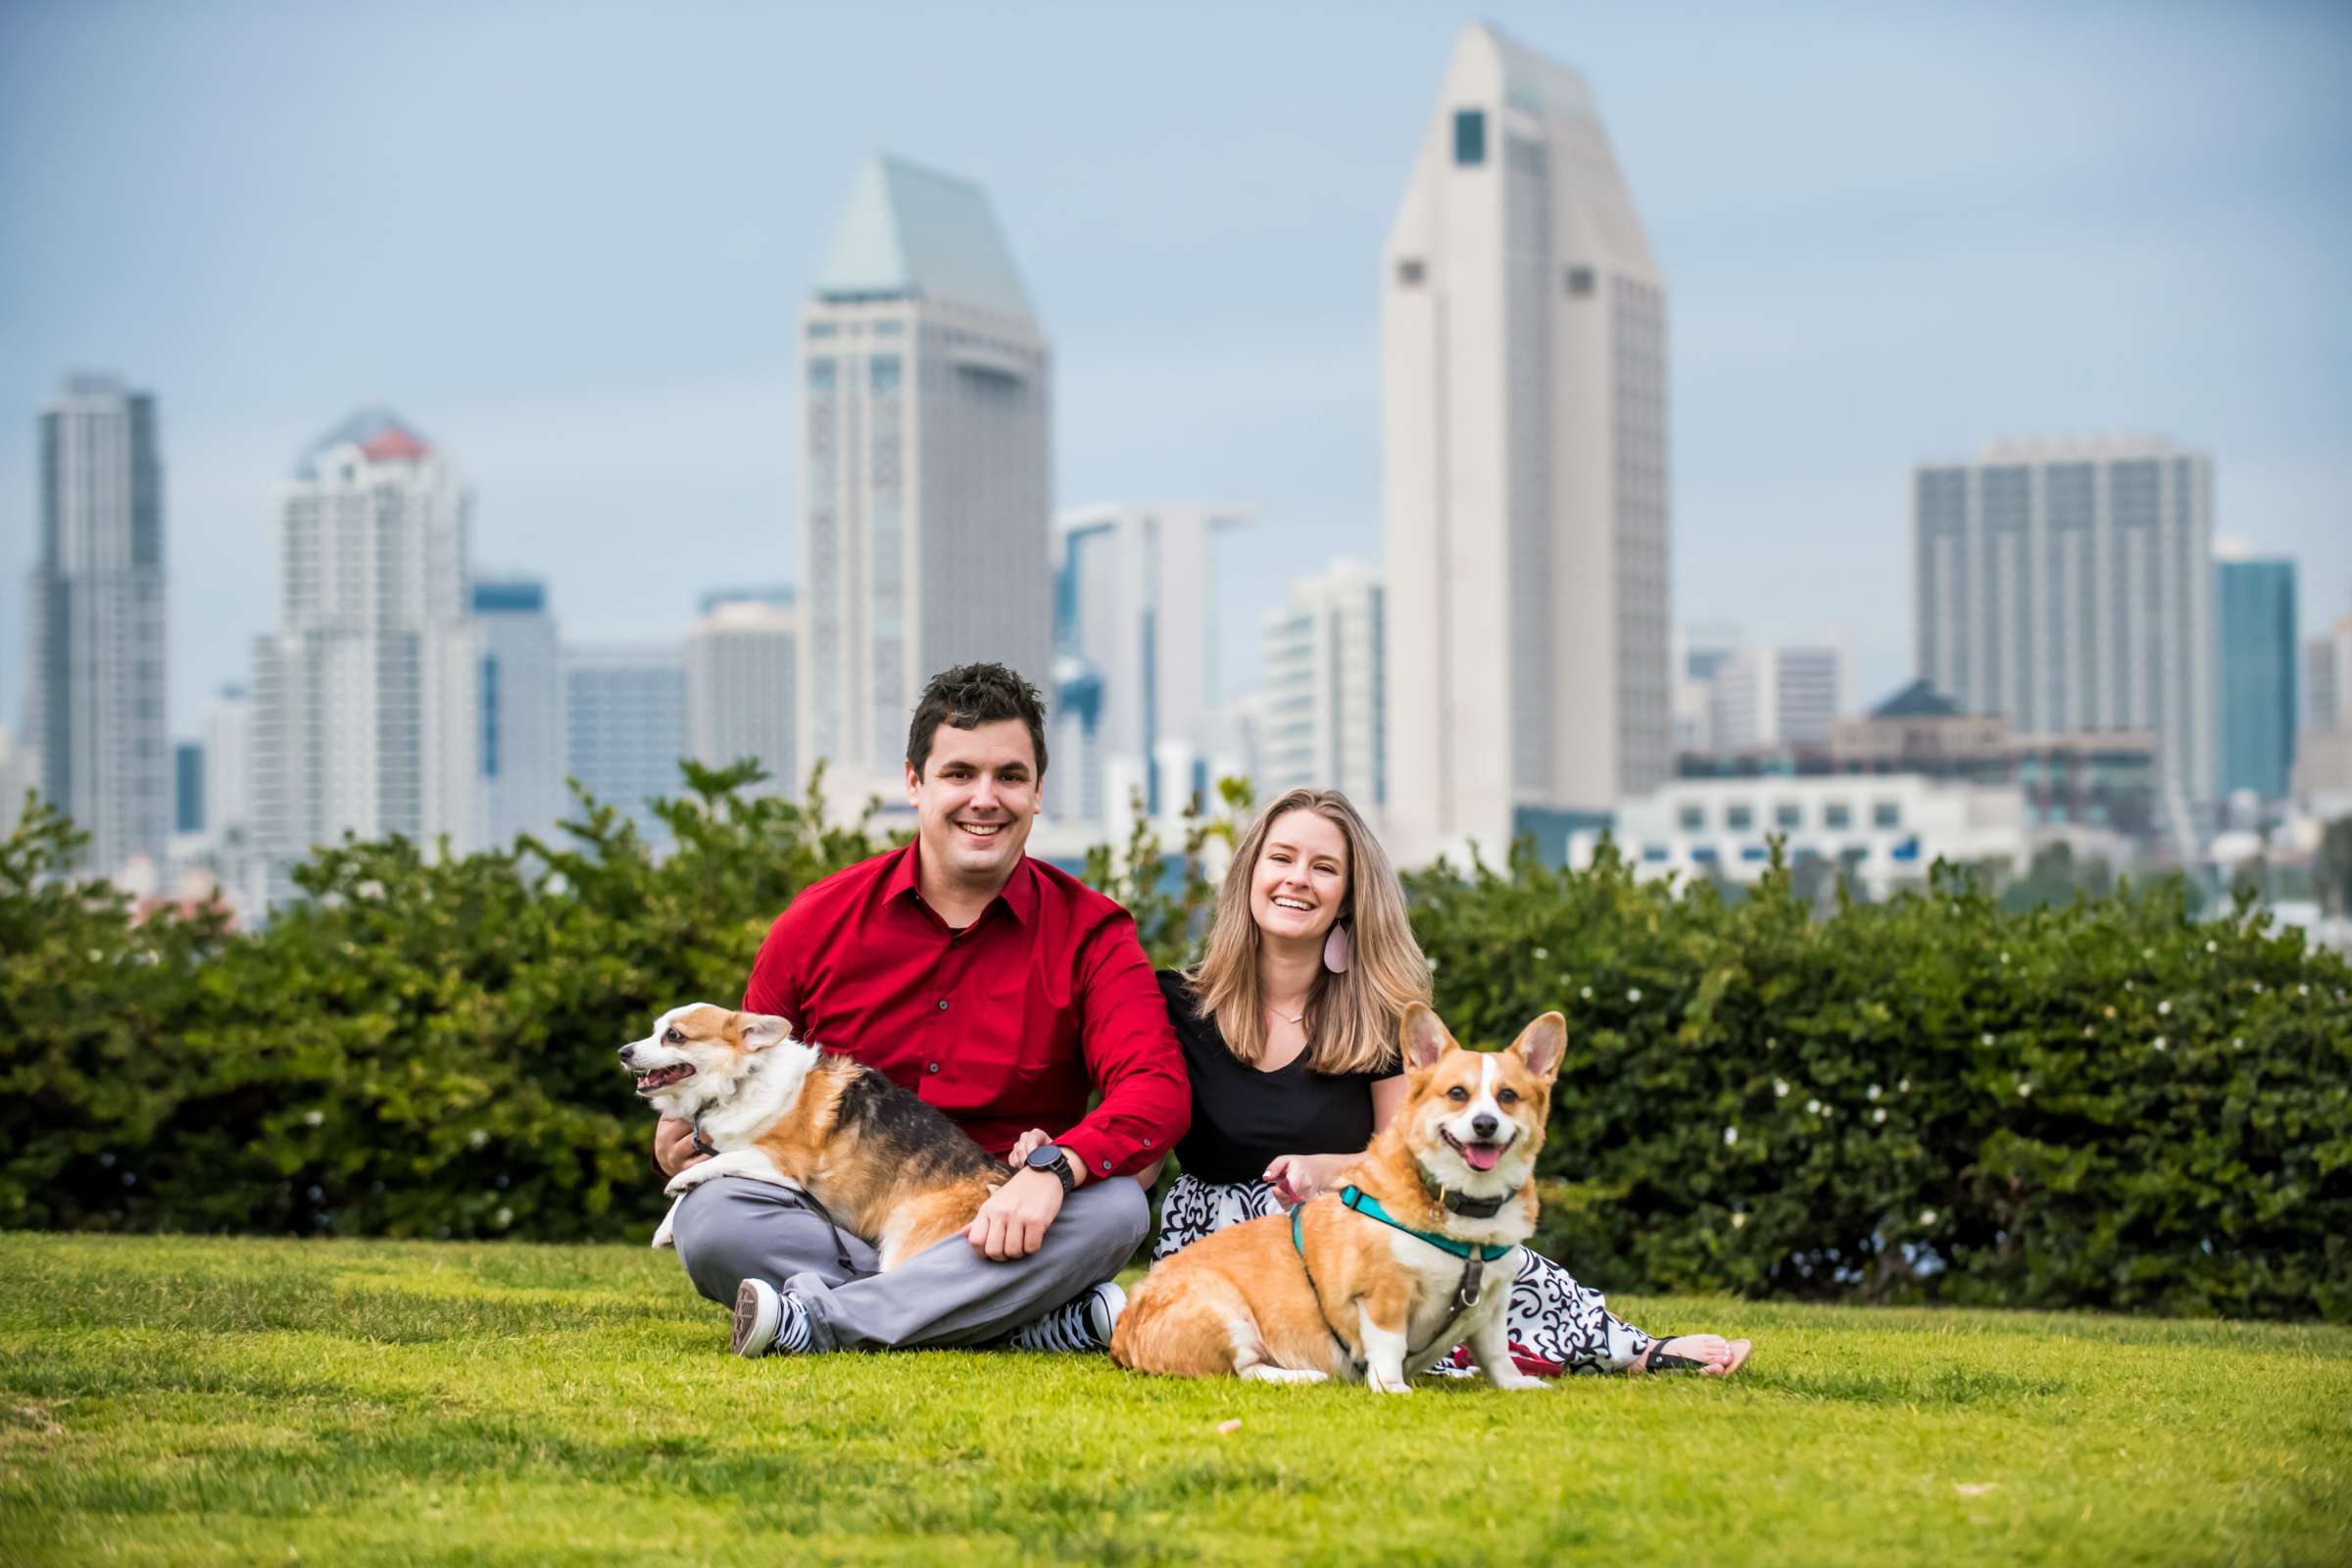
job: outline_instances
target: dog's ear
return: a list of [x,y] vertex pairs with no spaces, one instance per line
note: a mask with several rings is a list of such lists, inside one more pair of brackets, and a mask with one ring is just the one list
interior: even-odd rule
[[783,1017],[745,1012],[737,1014],[737,1025],[744,1050],[755,1051],[769,1049],[791,1039],[791,1023]]
[[1458,1049],[1458,1045],[1433,1009],[1424,1004],[1416,1002],[1408,1005],[1400,1021],[1400,1043],[1403,1064],[1409,1072],[1429,1071],[1448,1050]]
[[1525,1027],[1510,1049],[1520,1056],[1530,1072],[1541,1079],[1549,1080],[1556,1071],[1563,1055],[1567,1034],[1567,1022],[1563,1014],[1555,1010],[1542,1015]]

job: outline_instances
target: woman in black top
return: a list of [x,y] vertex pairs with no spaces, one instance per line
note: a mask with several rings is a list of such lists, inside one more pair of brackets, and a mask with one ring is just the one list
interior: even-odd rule
[[[1182,1171],[1163,1201],[1154,1261],[1228,1224],[1286,1210],[1324,1190],[1400,1107],[1407,1094],[1396,1056],[1396,1020],[1408,1003],[1430,999],[1429,967],[1410,931],[1401,888],[1381,848],[1344,795],[1296,789],[1271,804],[1239,845],[1222,887],[1203,958],[1190,970],[1158,976],[1194,1085],[1192,1127],[1175,1151]],[[1582,1286],[1560,1265],[1531,1252],[1513,1287],[1507,1318],[1515,1360],[1531,1372],[1648,1370],[1660,1354],[1719,1376],[1738,1370],[1750,1347],[1709,1334],[1657,1341],[1608,1312],[1602,1296]]]

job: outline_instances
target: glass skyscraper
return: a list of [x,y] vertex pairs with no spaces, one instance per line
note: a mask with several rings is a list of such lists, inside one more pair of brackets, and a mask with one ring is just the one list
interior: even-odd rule
[[2222,791],[2227,796],[2246,789],[2267,802],[2286,797],[2294,763],[2297,723],[2295,677],[2298,639],[2295,566],[2291,559],[2223,561],[2218,566]]

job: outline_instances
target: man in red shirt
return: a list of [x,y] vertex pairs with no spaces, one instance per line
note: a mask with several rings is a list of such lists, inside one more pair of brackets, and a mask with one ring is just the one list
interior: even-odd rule
[[[1003,664],[971,664],[935,676],[918,705],[908,738],[906,780],[919,819],[916,841],[805,888],[774,923],[754,964],[743,1008],[790,1019],[797,1037],[855,1056],[934,1104],[1000,1159],[1032,1127],[1054,1133],[986,1203],[969,1230],[880,1275],[867,1240],[842,1232],[793,1189],[742,1178],[706,1183],[686,1196],[672,1222],[680,1258],[703,1295],[734,1305],[738,1354],[996,1342],[1042,1348],[1105,1348],[1124,1296],[1110,1279],[1149,1233],[1149,1201],[1131,1174],[1166,1154],[1189,1123],[1190,1088],[1161,996],[1129,915],[1109,899],[1024,854],[1046,764],[1043,710],[1035,689]],[[669,1175],[697,1161],[691,1125],[665,1118],[656,1133],[656,1162]]]

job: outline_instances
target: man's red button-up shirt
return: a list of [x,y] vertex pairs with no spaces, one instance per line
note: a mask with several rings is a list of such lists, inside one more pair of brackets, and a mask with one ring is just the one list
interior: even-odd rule
[[[798,1038],[871,1064],[947,1114],[988,1152],[1002,1158],[1024,1131],[1041,1127],[1084,1164],[1089,1178],[1132,1173],[1170,1151],[1190,1122],[1190,1087],[1163,1000],[1129,914],[1114,902],[1046,863],[1025,858],[976,922],[959,932],[948,926],[918,894],[916,845],[911,844],[843,870],[803,890],[770,928],[747,984],[743,1007],[791,1019]],[[1088,1113],[1089,1089],[1101,1090],[1101,1103]]]

